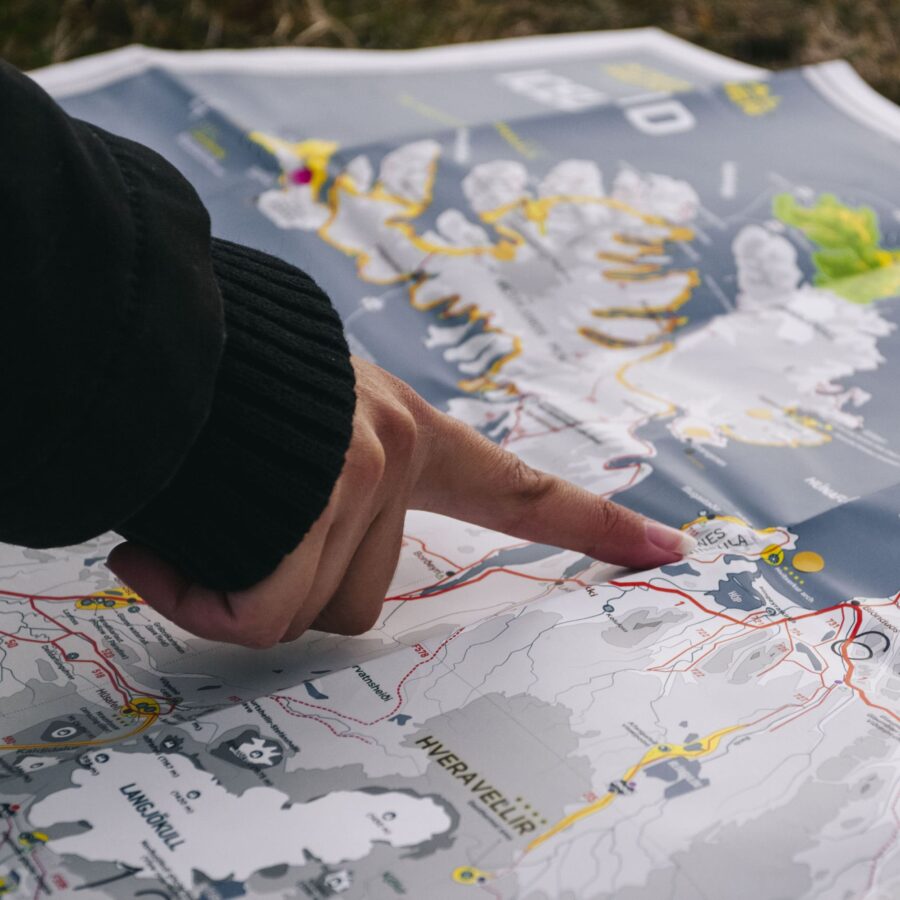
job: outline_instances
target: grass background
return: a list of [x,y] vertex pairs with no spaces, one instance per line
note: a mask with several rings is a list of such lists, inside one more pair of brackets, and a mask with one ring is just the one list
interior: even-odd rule
[[0,55],[27,69],[136,42],[173,49],[274,46],[317,46],[398,49],[523,35],[655,25],[700,45],[750,63],[777,68],[841,57],[850,61],[871,86],[900,103],[900,0],[443,0],[131,0],[0,0]]

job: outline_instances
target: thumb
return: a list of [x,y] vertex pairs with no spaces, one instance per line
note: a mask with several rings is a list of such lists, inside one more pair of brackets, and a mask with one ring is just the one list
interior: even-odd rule
[[697,545],[692,536],[642,516],[553,475],[534,469],[460,422],[436,412],[427,457],[413,496],[413,505],[528,540],[570,549],[603,561],[636,569],[649,569],[681,559]]

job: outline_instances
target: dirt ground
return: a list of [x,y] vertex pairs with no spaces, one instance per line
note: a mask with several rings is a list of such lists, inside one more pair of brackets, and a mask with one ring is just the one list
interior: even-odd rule
[[395,49],[523,35],[656,25],[700,45],[748,62],[778,68],[841,57],[849,60],[869,83],[888,97],[900,102],[900,0],[561,0],[279,0],[1,0],[0,5],[0,55],[26,69],[136,42],[172,49],[290,45]]

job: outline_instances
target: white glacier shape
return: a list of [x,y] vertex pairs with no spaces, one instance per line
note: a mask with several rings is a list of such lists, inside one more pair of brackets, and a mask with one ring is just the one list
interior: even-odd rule
[[508,160],[498,160],[475,166],[462,182],[463,191],[473,210],[477,213],[489,211],[510,203],[518,202],[526,193],[528,174],[526,167],[520,162]]
[[695,190],[688,182],[660,174],[650,173],[643,175],[632,169],[626,167],[617,174],[614,182],[612,196],[642,213],[661,216],[675,225],[685,225],[693,221],[700,206],[699,198]]
[[603,197],[604,193],[602,174],[596,163],[590,160],[571,159],[559,163],[550,170],[540,183],[538,191],[539,196],[544,197],[559,195],[567,195]]
[[740,291],[737,301],[738,307],[748,307],[778,300],[796,289],[802,278],[802,273],[796,262],[797,254],[793,245],[783,236],[771,233],[760,225],[747,225],[739,231],[732,244],[737,270],[737,278]]
[[380,182],[387,192],[407,202],[420,203],[427,198],[433,176],[433,170],[441,153],[440,144],[432,140],[423,140],[404,145],[385,156],[380,167]]

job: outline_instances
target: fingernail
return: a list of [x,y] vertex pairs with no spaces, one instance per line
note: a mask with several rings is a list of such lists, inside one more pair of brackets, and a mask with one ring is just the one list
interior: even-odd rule
[[688,555],[697,547],[697,541],[690,534],[655,521],[646,520],[645,532],[648,541],[659,549],[683,557]]

